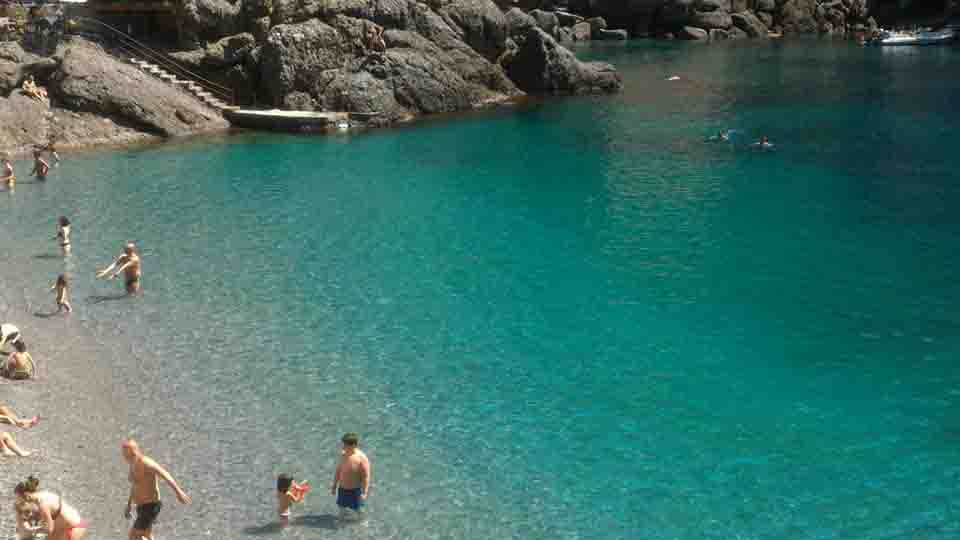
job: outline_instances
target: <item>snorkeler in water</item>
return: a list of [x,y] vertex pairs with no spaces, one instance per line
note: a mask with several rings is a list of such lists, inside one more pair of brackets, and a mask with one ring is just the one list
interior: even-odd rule
[[720,131],[716,134],[712,136],[706,138],[706,142],[729,142],[731,139],[731,135],[734,131],[729,129],[725,129]]

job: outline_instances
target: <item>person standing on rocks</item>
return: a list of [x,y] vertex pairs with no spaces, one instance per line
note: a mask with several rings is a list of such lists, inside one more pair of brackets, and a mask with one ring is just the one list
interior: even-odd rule
[[358,512],[365,503],[368,496],[371,476],[371,469],[369,460],[365,453],[359,449],[359,436],[354,433],[347,433],[341,439],[343,447],[340,460],[336,469],[331,489],[331,494],[336,496],[336,503],[341,511],[341,517],[345,517],[348,511]]
[[170,474],[164,468],[151,458],[143,454],[137,442],[132,439],[126,439],[122,444],[122,455],[129,465],[129,480],[131,484],[130,493],[124,514],[129,520],[134,505],[136,506],[137,516],[129,532],[128,540],[153,540],[152,527],[162,507],[159,492],[159,479],[163,479],[168,486],[174,491],[179,501],[183,504],[189,504],[192,500],[181,488]]
[[133,242],[128,242],[125,246],[124,253],[117,257],[111,265],[97,273],[97,278],[102,278],[112,271],[113,273],[109,279],[115,279],[122,271],[125,275],[126,292],[130,295],[137,294],[140,290],[141,268],[141,262]]

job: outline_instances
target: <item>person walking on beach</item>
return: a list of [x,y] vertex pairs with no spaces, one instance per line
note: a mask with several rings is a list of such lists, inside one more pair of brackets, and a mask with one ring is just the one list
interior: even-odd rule
[[60,274],[51,289],[56,291],[56,302],[58,309],[58,313],[65,311],[68,313],[72,312],[72,308],[69,302],[68,296],[69,286],[68,281],[65,274]]
[[68,218],[64,216],[61,216],[58,221],[57,232],[54,239],[58,241],[62,253],[65,257],[70,254],[71,246],[70,240],[71,224]]
[[128,242],[125,246],[123,253],[114,260],[108,267],[97,273],[96,278],[102,278],[113,270],[114,271],[109,279],[115,279],[122,271],[125,275],[125,280],[126,292],[130,295],[137,294],[140,290],[141,268],[141,261],[139,256],[136,251],[134,242]]
[[152,540],[152,527],[162,507],[159,492],[159,479],[163,479],[166,483],[175,493],[178,500],[183,504],[189,504],[192,500],[181,488],[170,474],[154,460],[143,454],[137,442],[132,439],[126,439],[122,444],[122,455],[129,465],[129,480],[131,484],[130,494],[127,503],[124,514],[127,518],[131,517],[132,508],[136,504],[137,516],[129,532],[128,540]]
[[369,494],[369,488],[371,477],[371,468],[369,460],[365,453],[359,449],[359,436],[354,433],[347,433],[341,439],[343,447],[340,460],[336,468],[331,489],[331,495],[336,495],[336,503],[341,511],[341,517],[346,517],[348,511],[358,512],[364,504]]
[[[21,482],[15,487],[17,518],[17,531],[21,534],[29,534],[44,531],[48,540],[80,540],[86,536],[87,524],[75,508],[64,502],[62,495],[47,491],[39,491],[39,480],[30,475],[25,482]],[[42,525],[34,526],[35,521],[42,521]]]

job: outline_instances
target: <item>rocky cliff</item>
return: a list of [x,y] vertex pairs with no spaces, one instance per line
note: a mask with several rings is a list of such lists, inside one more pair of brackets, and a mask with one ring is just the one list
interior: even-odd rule
[[[0,149],[12,153],[26,153],[34,146],[53,142],[62,148],[128,142],[225,129],[227,124],[218,112],[200,103],[191,97],[130,65],[117,60],[98,45],[75,37],[62,44],[52,57],[40,57],[24,51],[17,43],[0,43],[0,133]],[[48,99],[37,99],[27,96],[19,89],[23,79],[31,75],[48,93]]]
[[380,123],[389,123],[424,114],[464,110],[517,97],[527,93],[566,93],[615,92],[621,87],[620,76],[607,64],[581,62],[557,42],[555,35],[528,28],[512,29],[504,12],[490,0],[432,0],[426,3],[408,0],[243,0],[233,3],[222,0],[186,0],[179,16],[191,49],[174,56],[235,90],[243,102],[294,109],[378,112]]

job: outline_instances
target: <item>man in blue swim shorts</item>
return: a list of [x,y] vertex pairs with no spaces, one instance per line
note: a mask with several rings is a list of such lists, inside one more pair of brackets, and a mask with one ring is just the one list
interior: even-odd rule
[[369,461],[365,453],[358,448],[360,438],[354,433],[347,433],[342,438],[343,449],[340,460],[336,469],[331,491],[331,495],[336,495],[336,502],[343,516],[345,510],[359,511],[365,503],[368,496],[371,474],[371,469]]

